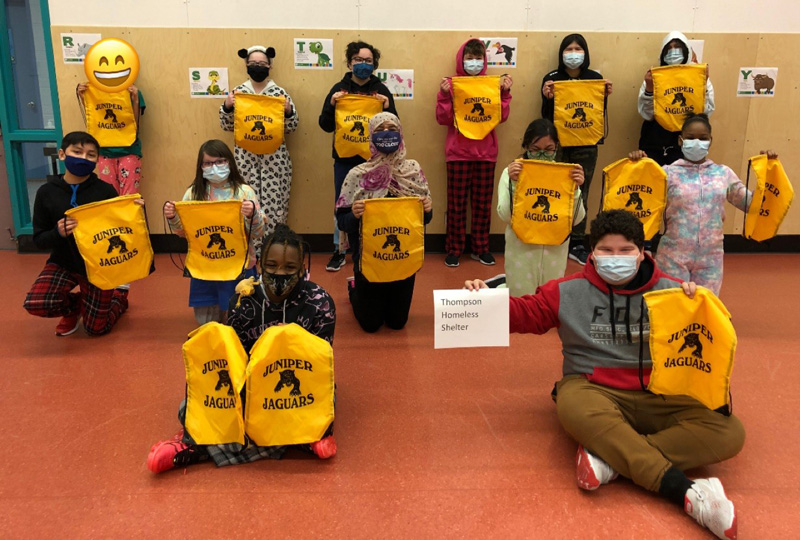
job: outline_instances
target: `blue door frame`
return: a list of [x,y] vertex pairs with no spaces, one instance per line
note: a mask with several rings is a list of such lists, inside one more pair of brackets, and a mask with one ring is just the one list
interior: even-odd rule
[[47,69],[49,73],[50,87],[50,95],[53,107],[54,129],[20,129],[18,120],[16,87],[14,83],[14,73],[11,61],[12,53],[12,46],[6,13],[5,1],[0,12],[0,27],[3,33],[0,37],[0,122],[2,126],[4,147],[15,232],[17,236],[33,233],[30,205],[27,188],[22,144],[30,142],[55,142],[60,145],[62,133],[52,42],[50,31],[49,9],[47,0],[29,0],[39,3],[41,13]]

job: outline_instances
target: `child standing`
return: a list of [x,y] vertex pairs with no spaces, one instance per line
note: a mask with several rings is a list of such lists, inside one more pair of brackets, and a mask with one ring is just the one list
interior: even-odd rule
[[371,283],[361,271],[359,236],[361,221],[365,208],[364,200],[369,199],[395,197],[419,197],[422,201],[425,225],[432,219],[432,201],[426,177],[416,161],[405,159],[406,153],[400,121],[394,114],[384,112],[376,115],[369,121],[371,160],[352,169],[345,179],[337,205],[337,216],[339,228],[347,233],[352,245],[355,270],[354,277],[348,282],[349,296],[356,319],[366,332],[376,332],[384,323],[391,329],[402,329],[407,322],[415,284],[415,274],[403,280],[384,283]]
[[[381,55],[380,51],[371,45],[362,41],[348,43],[345,53],[348,71],[342,79],[332,87],[324,102],[319,119],[319,125],[326,132],[331,133],[335,132],[335,111],[336,101],[341,97],[348,94],[370,95],[380,98],[383,102],[383,111],[397,115],[393,97],[390,91],[373,73],[378,67]],[[339,157],[334,145],[332,152],[334,163],[334,181],[335,193],[334,204],[339,199],[343,182],[352,168],[366,161],[362,156],[358,155],[346,158]],[[334,252],[326,267],[327,271],[339,271],[345,264],[346,248],[340,238],[340,233],[334,212],[334,232],[333,236]]]
[[[639,143],[639,149],[660,165],[668,165],[682,158],[682,149],[678,140],[680,133],[667,131],[654,118],[652,73],[648,69],[638,95],[638,110],[644,121],[642,125]],[[697,63],[696,56],[692,49],[686,36],[680,32],[673,31],[664,38],[659,59],[659,66]],[[707,79],[704,112],[708,117],[715,111],[714,90],[709,77]]]
[[[240,297],[241,303],[237,308],[237,297],[231,297],[228,324],[235,330],[245,350],[249,351],[267,328],[281,324],[296,323],[312,334],[333,343],[336,316],[334,301],[323,288],[307,279],[307,269],[304,264],[305,247],[301,238],[285,225],[279,223],[273,233],[264,239],[261,258],[261,284],[256,286],[253,295]],[[155,444],[151,449],[147,462],[148,468],[156,474],[179,466],[185,466],[212,458],[217,466],[246,463],[265,458],[279,459],[284,453],[287,446],[261,447],[246,439],[245,446],[236,443],[221,445],[196,445],[190,434],[181,429],[175,437]],[[332,457],[337,451],[332,423],[323,438],[310,445],[299,445],[323,459]],[[185,401],[179,409],[179,419],[185,423]]]
[[[447,173],[447,206],[446,221],[445,264],[452,267],[459,266],[459,259],[465,247],[467,197],[471,202],[471,238],[472,258],[486,265],[495,265],[495,260],[489,251],[489,234],[491,215],[491,202],[494,185],[494,175],[498,150],[496,131],[492,130],[483,140],[473,140],[464,136],[454,127],[454,113],[451,78],[443,78],[437,95],[436,116],[437,122],[448,127],[445,146]],[[487,66],[485,45],[478,39],[470,39],[459,48],[456,57],[456,76],[470,76],[485,75]],[[510,89],[513,81],[510,76],[504,74],[501,78],[501,122],[505,122],[508,116],[511,98]]]
[[[235,144],[234,149],[236,165],[247,184],[253,188],[258,195],[257,199],[267,219],[266,224],[267,230],[271,230],[279,223],[285,223],[288,217],[288,211],[292,177],[292,163],[285,141],[273,154],[256,155]],[[274,82],[269,76],[275,54],[275,49],[257,45],[246,49],[242,49],[237,53],[245,62],[249,80],[238,86],[231,92],[221,106],[219,112],[220,127],[226,131],[234,131],[234,95],[238,93],[285,97],[284,114],[284,132],[288,134],[296,130],[299,120],[296,110],[288,93]]]
[[[266,219],[260,209],[255,192],[244,180],[240,174],[232,153],[226,144],[219,140],[210,140],[202,145],[198,153],[195,177],[192,186],[187,189],[182,199],[184,201],[204,201],[243,200],[241,213],[246,217],[245,224],[250,239],[247,269],[244,277],[257,275],[254,269],[256,262],[254,243],[263,236]],[[212,321],[225,322],[229,300],[234,293],[237,280],[225,281],[209,281],[191,278],[189,304],[193,309],[198,326]],[[164,207],[164,215],[169,220],[171,228],[179,235],[184,235],[182,225],[175,209],[174,201],[168,201]]]
[[[563,39],[559,48],[559,63],[557,69],[544,76],[542,83],[542,117],[552,122],[554,121],[554,82],[573,80],[604,80],[599,72],[589,69],[590,59],[588,44],[582,34],[570,34]],[[581,194],[584,208],[588,208],[588,196],[598,156],[598,145],[584,146],[560,147],[559,161],[580,164],[584,170],[585,180]],[[569,258],[582,265],[586,263],[588,255],[585,244],[586,221],[585,217],[575,220],[570,238]],[[606,99],[612,92],[612,82],[606,80],[605,91]],[[603,144],[602,140],[597,144]]]
[[[512,296],[521,296],[535,293],[538,287],[549,280],[563,277],[566,268],[568,241],[556,246],[546,245],[528,244],[519,239],[510,224],[517,183],[523,164],[513,161],[502,173],[498,188],[498,202],[497,211],[500,218],[508,224],[505,231],[505,263],[506,283]],[[526,128],[522,144],[524,151],[523,158],[555,162],[559,147],[557,132],[552,122],[546,119],[537,119]],[[580,187],[576,187],[574,206],[573,223],[583,219],[585,214]],[[584,171],[581,165],[577,164],[571,172],[571,176],[577,186],[584,185]]]
[[[689,117],[684,123],[677,142],[681,149],[683,158],[663,168],[667,174],[667,203],[664,215],[666,230],[660,241],[657,257],[658,265],[668,274],[685,281],[693,281],[708,288],[718,295],[721,289],[723,272],[723,226],[725,215],[725,201],[729,202],[742,211],[747,212],[753,195],[729,167],[715,163],[707,157],[712,140],[710,123],[706,114],[698,114]],[[647,156],[640,149],[631,153],[628,157],[634,161]],[[764,151],[771,159],[778,155],[771,151]]]
[[[122,287],[112,290],[102,290],[88,282],[85,265],[72,235],[78,221],[64,216],[67,210],[84,204],[106,200],[117,196],[117,192],[111,185],[100,180],[94,172],[99,156],[100,146],[95,138],[84,132],[72,132],[63,137],[58,159],[65,163],[66,174],[49,177],[47,183],[40,187],[36,194],[33,212],[34,243],[41,249],[48,249],[51,253],[47,263],[24,300],[24,308],[33,315],[41,317],[61,317],[55,332],[57,336],[65,336],[76,332],[82,316],[85,330],[89,335],[103,335],[110,331],[128,307],[128,288]],[[79,292],[71,292],[75,287],[79,287]]]

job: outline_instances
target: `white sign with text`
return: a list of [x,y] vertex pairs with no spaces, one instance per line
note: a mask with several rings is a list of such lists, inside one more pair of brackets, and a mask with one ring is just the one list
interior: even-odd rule
[[476,292],[463,289],[456,290],[434,290],[434,348],[491,347],[509,347],[509,289],[483,289]]

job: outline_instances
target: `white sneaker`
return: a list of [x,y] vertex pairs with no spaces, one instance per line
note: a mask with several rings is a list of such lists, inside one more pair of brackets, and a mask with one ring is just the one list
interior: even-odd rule
[[733,503],[726,496],[720,480],[716,478],[696,479],[690,489],[686,492],[684,504],[684,511],[691,516],[702,526],[708,529],[719,538],[725,540],[737,539],[737,521]]
[[582,489],[591,491],[596,489],[601,485],[609,483],[618,477],[618,473],[608,464],[598,457],[590,453],[581,445],[579,445],[576,457],[576,478],[578,486]]

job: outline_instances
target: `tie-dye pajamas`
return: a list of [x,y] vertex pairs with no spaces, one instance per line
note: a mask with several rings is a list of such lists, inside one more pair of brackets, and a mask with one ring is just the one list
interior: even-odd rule
[[665,221],[666,230],[660,242],[656,259],[660,268],[669,275],[684,281],[692,281],[709,289],[718,295],[722,284],[723,268],[723,228],[726,200],[741,210],[747,211],[752,195],[737,176],[729,167],[707,160],[698,165],[681,159],[666,167],[668,188]]

